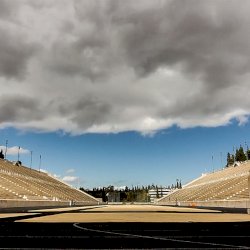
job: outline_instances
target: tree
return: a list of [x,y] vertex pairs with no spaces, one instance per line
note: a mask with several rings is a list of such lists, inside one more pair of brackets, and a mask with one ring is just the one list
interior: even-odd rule
[[177,178],[176,183],[176,188],[179,189],[179,180]]
[[247,159],[250,160],[250,150],[248,148],[247,151]]
[[159,197],[159,193],[158,186],[156,186],[156,196],[157,200]]
[[101,197],[104,203],[105,201],[106,203],[107,199],[105,191],[105,188],[103,188],[101,192],[101,196],[103,197]]
[[233,165],[235,161],[235,157],[232,153],[231,158],[232,163]]
[[243,162],[241,161],[246,161],[246,159],[247,159],[245,154],[244,151],[243,147],[241,145],[239,149],[240,150],[236,149],[236,151],[235,160],[238,161]]
[[239,151],[236,147],[235,160],[236,161],[238,161],[239,157]]
[[227,154],[227,162],[226,166],[228,167],[230,165],[230,161],[231,157],[229,151]]
[[227,162],[226,167],[230,167],[228,166],[233,165],[234,161],[234,157],[233,153],[232,155],[229,153],[227,153]]
[[4,155],[2,149],[0,152],[0,159],[4,159]]

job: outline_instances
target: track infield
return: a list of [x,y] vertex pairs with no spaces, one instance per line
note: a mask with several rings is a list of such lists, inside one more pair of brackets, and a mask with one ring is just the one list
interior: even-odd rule
[[[55,209],[37,210],[36,212],[40,214],[39,216],[32,216],[32,218],[27,218],[23,219],[20,217],[17,221],[22,222],[61,223],[88,223],[123,222],[250,222],[250,215],[246,214],[232,213],[224,213],[216,210],[200,209],[194,208],[172,207],[148,205],[106,205],[108,206],[92,207],[83,207],[68,209],[70,208],[60,209]],[[34,212],[34,210],[30,212]]]

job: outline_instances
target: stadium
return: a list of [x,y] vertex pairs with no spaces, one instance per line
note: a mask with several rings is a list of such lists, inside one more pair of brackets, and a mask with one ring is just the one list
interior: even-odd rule
[[0,249],[227,249],[250,249],[250,33],[250,1],[220,0],[143,0],[139,1],[129,0],[0,0],[0,235]]
[[249,206],[249,178],[250,162],[246,161],[218,171],[204,175],[183,186],[183,188],[174,191],[157,200],[153,203],[136,204],[124,204],[118,203],[106,204],[82,191],[78,190],[47,174],[0,158],[0,192],[1,248],[87,248],[173,248],[249,248],[249,231],[250,227]]

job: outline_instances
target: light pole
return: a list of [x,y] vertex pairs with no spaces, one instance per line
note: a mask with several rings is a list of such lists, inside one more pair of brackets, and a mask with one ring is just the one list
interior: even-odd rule
[[235,164],[236,153],[235,148],[233,145],[233,151],[234,159],[233,157],[234,161],[233,164]]
[[222,161],[222,152],[220,152],[220,156],[221,164],[221,168],[223,168]]
[[214,173],[214,167],[213,154],[212,156],[212,167]]
[[6,160],[7,148],[8,144],[8,140],[6,140],[5,155],[4,157]]
[[248,157],[248,151],[249,151],[247,142],[245,140],[246,153],[246,159],[249,160]]
[[20,153],[20,145],[18,148],[18,160],[17,160],[19,163]]
[[40,173],[41,165],[41,156],[40,154],[39,165],[39,171]]
[[31,169],[32,165],[32,161],[33,151],[30,151],[31,156],[30,167]]

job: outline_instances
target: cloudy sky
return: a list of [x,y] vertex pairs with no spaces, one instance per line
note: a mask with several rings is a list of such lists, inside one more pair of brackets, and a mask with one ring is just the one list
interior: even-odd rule
[[[17,136],[12,140],[17,140],[22,132],[22,139],[32,134],[38,140],[48,134],[73,140],[84,140],[87,135],[100,138],[105,135],[115,137],[117,141],[124,140],[124,133],[129,136],[150,137],[152,141],[164,131],[176,128],[192,133],[197,128],[207,128],[209,132],[222,126],[233,126],[239,129],[247,129],[250,110],[249,86],[250,72],[250,2],[246,0],[210,0],[206,1],[194,0],[137,0],[72,1],[66,0],[0,0],[0,133],[3,147],[7,136]],[[28,144],[23,150],[32,150],[32,145]],[[12,141],[12,147],[18,146],[19,141]],[[75,144],[76,152],[80,144]],[[115,160],[114,165],[120,165]]]

